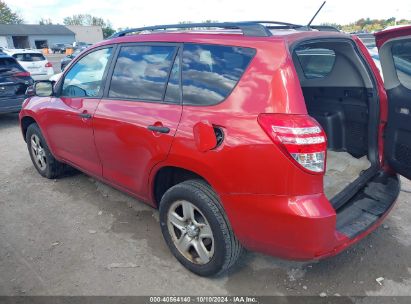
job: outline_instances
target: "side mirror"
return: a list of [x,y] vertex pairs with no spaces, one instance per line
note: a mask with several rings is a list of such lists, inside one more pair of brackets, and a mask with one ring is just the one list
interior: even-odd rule
[[54,85],[52,81],[49,81],[45,80],[47,81],[39,81],[34,84],[34,89],[33,87],[34,93],[35,95],[41,97],[46,97],[51,96],[54,94],[54,90],[53,85]]

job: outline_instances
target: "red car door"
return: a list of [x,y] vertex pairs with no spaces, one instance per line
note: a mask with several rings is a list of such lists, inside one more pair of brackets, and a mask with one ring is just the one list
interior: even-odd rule
[[180,120],[182,110],[180,88],[180,65],[179,46],[171,44],[155,44],[151,45],[137,44],[127,44],[121,46],[112,73],[111,81],[106,87],[105,93],[95,113],[93,122],[96,146],[103,166],[103,175],[105,179],[130,191],[143,198],[147,198],[147,186],[149,173],[153,166],[166,158],[168,154]]
[[377,46],[379,50],[379,56],[384,77],[384,84],[388,98],[388,118],[384,136],[384,151],[385,157],[390,167],[400,174],[411,180],[411,26],[406,26],[383,31],[375,34]]
[[91,174],[102,175],[102,169],[101,165],[94,142],[93,127],[93,116],[102,95],[104,79],[107,71],[112,51],[112,47],[107,47],[100,49],[91,51],[83,56],[76,62],[66,72],[58,85],[57,96],[50,101],[54,104],[47,112],[47,123],[46,130],[50,142],[54,152],[57,156]]

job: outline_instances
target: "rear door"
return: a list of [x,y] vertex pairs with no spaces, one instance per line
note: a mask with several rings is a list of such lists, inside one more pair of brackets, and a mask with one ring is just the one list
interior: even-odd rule
[[182,109],[180,83],[180,67],[179,44],[125,44],[120,46],[116,62],[111,67],[111,79],[106,86],[105,93],[95,113],[93,126],[96,146],[103,166],[103,174],[104,178],[142,197],[146,197],[148,177],[153,166],[167,157],[180,120]]
[[382,69],[384,77],[384,84],[388,98],[388,119],[384,137],[384,147],[385,157],[390,166],[398,173],[411,180],[411,26],[383,31],[375,34]]

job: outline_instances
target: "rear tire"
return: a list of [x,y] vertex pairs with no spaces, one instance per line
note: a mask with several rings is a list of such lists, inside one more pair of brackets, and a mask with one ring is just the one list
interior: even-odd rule
[[54,179],[62,174],[65,168],[64,164],[56,160],[53,155],[52,155],[43,135],[42,134],[40,129],[37,124],[33,123],[28,128],[26,134],[26,141],[29,153],[32,161],[36,169],[42,176],[50,179]]
[[[217,195],[209,185],[203,181],[199,180],[188,180],[172,187],[165,193],[160,202],[160,222],[163,236],[172,253],[182,265],[191,271],[201,276],[205,276],[218,275],[232,267],[241,255],[243,248],[234,235]],[[190,214],[193,216],[186,216]]]

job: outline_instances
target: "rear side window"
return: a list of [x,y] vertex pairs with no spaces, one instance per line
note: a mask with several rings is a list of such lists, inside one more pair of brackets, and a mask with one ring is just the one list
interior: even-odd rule
[[394,43],[392,47],[392,53],[397,74],[398,78],[402,85],[411,90],[411,39],[399,41]]
[[334,51],[330,49],[320,48],[314,48],[300,47],[302,48],[297,48],[295,52],[299,61],[304,74],[307,79],[323,78],[330,74],[334,66],[336,56]]
[[148,101],[162,101],[166,86],[169,74],[176,50],[175,46],[129,46],[121,48],[114,70],[109,91],[109,97],[133,99]]
[[44,61],[46,60],[44,56],[42,54],[38,53],[16,53],[18,54],[13,54],[13,57],[17,59],[16,60],[24,62],[29,62]]
[[184,47],[182,62],[183,94],[183,100],[184,104],[195,105],[211,105],[216,104],[222,101],[229,95],[240,79],[255,54],[255,50],[250,48],[224,46],[193,44],[186,44]]

